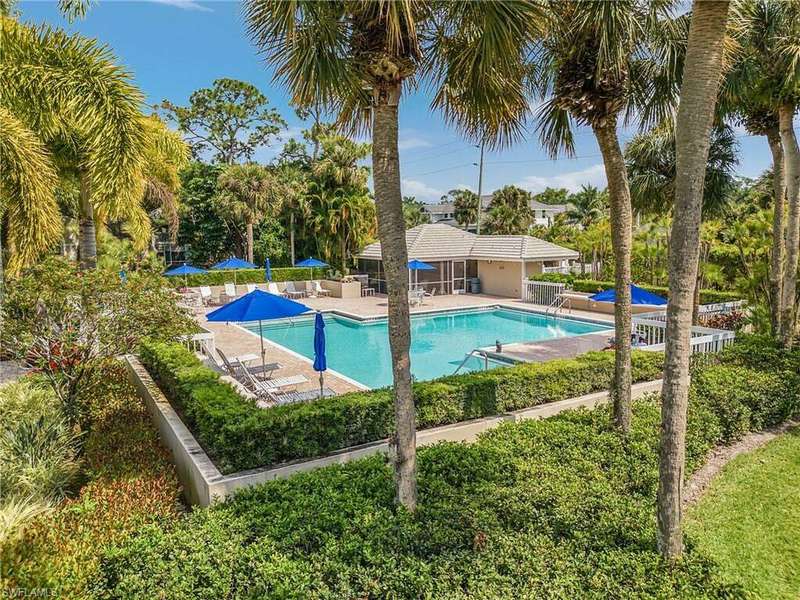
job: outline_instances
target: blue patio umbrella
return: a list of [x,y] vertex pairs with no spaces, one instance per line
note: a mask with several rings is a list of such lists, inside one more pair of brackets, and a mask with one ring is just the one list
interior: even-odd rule
[[262,321],[298,316],[311,310],[310,308],[300,303],[260,290],[255,290],[213,311],[207,315],[207,320],[214,322],[245,322],[258,321],[261,346],[262,368],[266,365],[263,333],[262,328]]
[[234,270],[234,284],[236,284],[236,270],[241,269],[253,269],[257,268],[256,265],[245,260],[232,256],[231,257],[215,264],[210,267],[213,270]]
[[424,270],[422,271],[432,270],[436,270],[436,268],[429,264],[422,261],[415,259],[411,259],[413,260],[408,261],[408,269],[411,271],[415,271],[415,289],[418,285],[418,276],[417,271]]
[[270,259],[267,257],[265,260],[265,280],[269,282],[270,280],[271,282],[271,270]]
[[184,276],[185,280],[185,284],[189,285],[188,284],[188,275],[197,274],[202,274],[207,272],[206,270],[199,268],[195,267],[184,262],[182,265],[173,268],[165,272],[164,275],[169,277],[176,276]]
[[[635,285],[631,284],[631,303],[635,305],[666,305],[668,301],[664,298]],[[616,290],[612,288],[590,296],[589,299],[598,302],[615,302],[616,298]]]
[[326,352],[325,346],[326,346],[325,334],[324,330],[325,326],[323,316],[321,312],[317,312],[315,317],[314,336],[314,353],[315,357],[313,365],[314,370],[320,373],[319,377],[320,389],[320,399],[324,394],[323,390],[324,382],[323,372],[327,369]]
[[313,257],[310,257],[302,261],[295,263],[295,267],[306,267],[311,269],[311,278],[313,278],[313,268],[321,268],[329,266],[328,264]]

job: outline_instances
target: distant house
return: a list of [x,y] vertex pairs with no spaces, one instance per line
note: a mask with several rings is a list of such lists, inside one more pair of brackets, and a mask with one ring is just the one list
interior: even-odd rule
[[424,204],[422,207],[422,211],[430,217],[430,223],[442,223],[454,226],[459,226],[455,218],[455,208],[453,203],[437,203],[435,204]]
[[[550,205],[533,200],[529,203],[534,216],[534,225],[548,227],[552,226],[556,216],[569,210],[572,206],[568,204],[560,204]],[[444,203],[426,204],[422,205],[422,211],[428,215],[432,224],[440,223],[463,228],[455,219],[455,208],[453,202],[442,202]],[[492,194],[481,196],[482,214],[482,223],[486,219],[492,199]],[[466,231],[476,232],[476,224],[472,223],[466,227]]]
[[[436,290],[436,294],[462,293],[467,290],[467,279],[476,277],[480,279],[483,293],[501,296],[520,298],[523,280],[546,269],[562,268],[578,257],[578,252],[526,235],[477,235],[443,223],[419,225],[406,231],[406,237],[409,259],[417,259],[432,265],[435,270],[410,272],[410,283],[417,283],[428,291]],[[369,286],[385,294],[386,289],[380,242],[367,246],[357,257],[359,270],[369,275]]]
[[572,208],[570,204],[555,204],[551,205],[532,200],[530,204],[530,207],[534,214],[534,223],[537,225],[548,227],[552,226],[555,219],[556,215],[566,212]]

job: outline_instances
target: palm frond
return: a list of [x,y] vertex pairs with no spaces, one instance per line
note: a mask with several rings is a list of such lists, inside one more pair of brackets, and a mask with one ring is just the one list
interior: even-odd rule
[[0,180],[0,198],[6,207],[8,228],[8,240],[11,256],[8,267],[9,274],[14,275],[33,262],[59,240],[62,230],[62,223],[54,192],[59,180],[48,150],[40,139],[5,107],[0,106],[0,162],[3,166],[3,176]]

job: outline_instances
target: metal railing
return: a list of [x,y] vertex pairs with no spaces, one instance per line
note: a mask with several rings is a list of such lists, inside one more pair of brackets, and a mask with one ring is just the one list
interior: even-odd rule
[[545,312],[546,315],[555,317],[563,308],[567,300],[564,296],[558,295],[551,303],[548,307]]
[[[725,314],[730,314],[735,311],[740,310],[744,307],[746,301],[736,301],[702,305],[699,308],[699,315],[701,319],[706,319],[713,316]],[[661,310],[645,313],[641,313],[634,315],[634,319],[666,321],[666,308]]]
[[[715,353],[720,351],[735,340],[735,332],[698,326],[693,326],[691,330],[690,349],[691,354],[698,353]],[[648,351],[663,351],[665,347],[666,333],[666,322],[662,320],[642,319],[640,315],[636,315],[632,322],[632,328],[641,344],[640,349]]]
[[545,306],[549,306],[565,290],[565,284],[563,283],[536,281],[524,280],[522,283],[522,299],[523,301]]

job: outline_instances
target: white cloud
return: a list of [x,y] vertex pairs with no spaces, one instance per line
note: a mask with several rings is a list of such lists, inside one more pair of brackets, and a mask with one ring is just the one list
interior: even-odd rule
[[600,163],[582,170],[569,172],[548,176],[529,175],[515,185],[534,193],[539,193],[548,187],[559,188],[565,188],[572,192],[578,191],[582,185],[593,185],[601,188],[606,186],[606,180],[604,166]]
[[147,0],[151,2],[172,6],[183,10],[207,12],[213,12],[213,9],[207,6],[201,4],[194,0]]
[[474,193],[477,193],[477,189],[473,186],[463,183],[459,183],[452,189],[462,189],[470,191]]
[[401,184],[403,196],[414,196],[416,199],[424,202],[437,201],[445,194],[445,192],[430,186],[421,181],[406,179],[402,179]]
[[427,139],[424,134],[412,129],[402,129],[399,133],[398,149],[402,151],[406,150],[431,147],[433,146],[432,142]]

